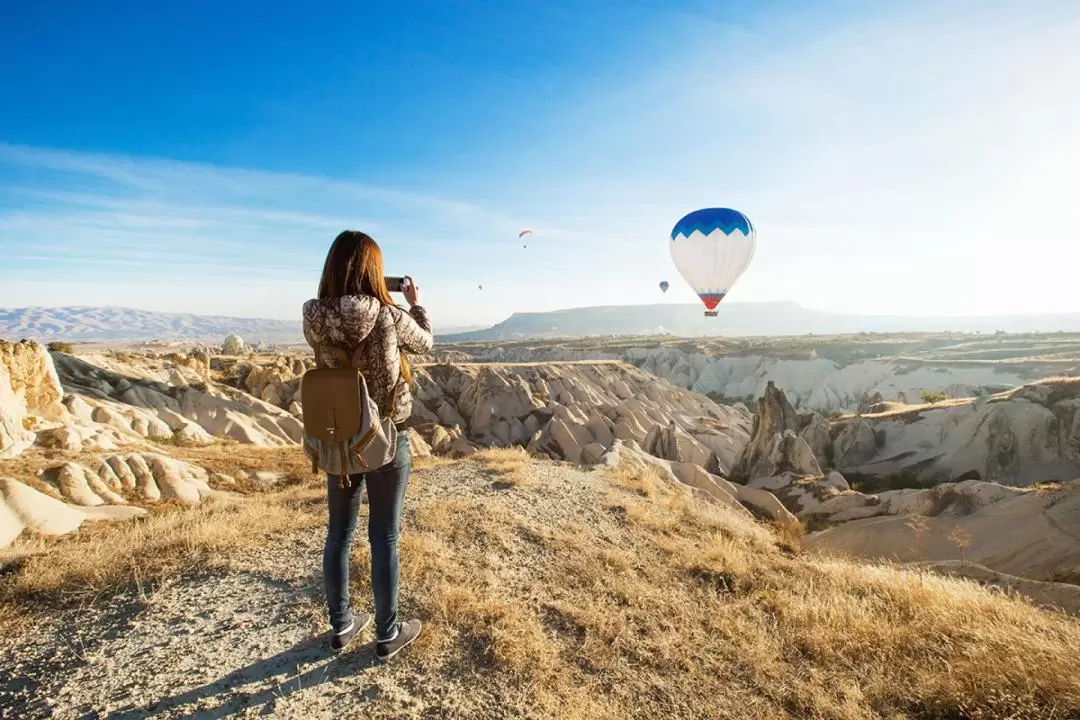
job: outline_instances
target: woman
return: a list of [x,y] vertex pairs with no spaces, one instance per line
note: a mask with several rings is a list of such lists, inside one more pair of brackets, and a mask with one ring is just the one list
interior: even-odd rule
[[396,455],[388,465],[365,474],[351,476],[343,488],[337,476],[327,476],[329,519],[323,561],[330,620],[333,627],[331,649],[341,651],[372,621],[369,612],[353,613],[349,596],[349,558],[361,496],[358,488],[366,485],[370,515],[368,533],[371,550],[371,580],[375,603],[376,657],[386,661],[418,637],[422,626],[418,619],[399,622],[397,614],[399,569],[397,542],[410,467],[410,450],[404,424],[411,414],[410,367],[403,353],[423,354],[432,348],[433,338],[425,310],[421,307],[419,288],[407,277],[401,289],[411,309],[407,312],[394,305],[384,280],[381,250],[371,237],[358,231],[344,231],[335,239],[326,258],[317,298],[303,304],[304,336],[314,351],[318,367],[356,367],[364,373],[369,393],[384,414],[390,412],[399,431]]

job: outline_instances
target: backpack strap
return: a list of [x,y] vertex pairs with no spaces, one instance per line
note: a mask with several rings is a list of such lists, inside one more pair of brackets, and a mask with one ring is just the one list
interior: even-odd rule
[[339,476],[339,489],[346,489],[351,487],[351,479],[348,474],[346,443],[344,441],[339,444],[341,467],[341,473]]

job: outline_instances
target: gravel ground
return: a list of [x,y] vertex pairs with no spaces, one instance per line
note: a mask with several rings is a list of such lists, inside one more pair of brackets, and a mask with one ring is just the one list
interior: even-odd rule
[[[80,609],[42,618],[15,637],[0,638],[0,651],[6,659],[0,669],[0,718],[213,718],[268,716],[288,718],[375,717],[412,718],[501,716],[484,698],[455,692],[454,678],[426,678],[405,654],[388,665],[375,662],[371,631],[341,656],[329,652],[321,574],[322,530],[306,530],[233,559],[238,572],[192,572],[173,579],[144,596],[131,592],[85,603]],[[555,463],[530,463],[527,484],[512,488],[478,463],[466,462],[415,472],[410,485],[407,513],[429,501],[477,498],[501,506],[530,526],[560,527],[568,523],[608,523],[595,500],[599,481],[595,476]],[[407,604],[408,578],[403,578],[402,601]],[[353,552],[366,552],[366,544],[358,544]]]

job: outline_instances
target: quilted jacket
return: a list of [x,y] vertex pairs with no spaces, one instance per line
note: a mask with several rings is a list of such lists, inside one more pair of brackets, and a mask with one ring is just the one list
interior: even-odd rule
[[384,305],[374,297],[362,295],[327,299],[311,299],[303,305],[303,330],[306,341],[313,349],[318,367],[356,367],[364,374],[369,393],[384,415],[392,403],[391,419],[396,423],[407,421],[411,414],[412,398],[409,387],[401,377],[400,362],[401,353],[420,354],[429,352],[433,345],[433,337],[426,311],[418,305],[407,311],[395,306]]

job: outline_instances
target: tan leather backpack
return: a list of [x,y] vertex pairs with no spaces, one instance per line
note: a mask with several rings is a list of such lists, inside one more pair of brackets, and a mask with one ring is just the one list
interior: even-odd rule
[[397,430],[390,418],[393,412],[393,392],[386,417],[381,417],[377,405],[369,395],[363,374],[354,367],[320,368],[308,370],[301,380],[304,432],[304,453],[311,460],[313,472],[323,471],[339,477],[339,487],[346,488],[350,485],[349,475],[359,474],[385,466],[394,459],[397,442]]

